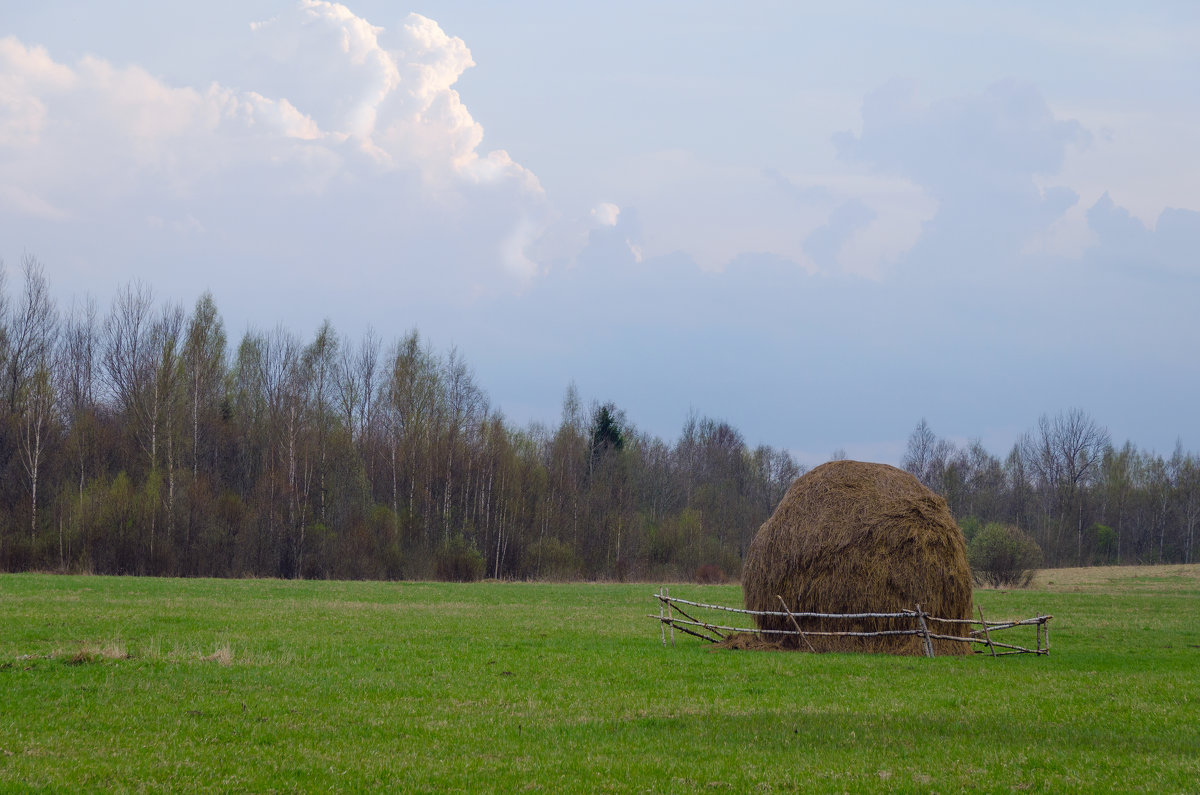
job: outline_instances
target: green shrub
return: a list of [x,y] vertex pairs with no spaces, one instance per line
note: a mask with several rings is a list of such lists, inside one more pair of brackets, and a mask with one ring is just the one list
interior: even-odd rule
[[964,536],[965,541],[969,543],[979,532],[983,527],[983,523],[977,516],[971,515],[958,522],[960,528]]
[[484,557],[471,542],[460,536],[455,536],[438,550],[435,562],[436,579],[444,581],[465,582],[477,581],[482,578],[485,566]]
[[1094,553],[1093,559],[1103,564],[1109,564],[1115,562],[1117,549],[1117,533],[1112,527],[1097,523],[1087,529],[1085,538]]
[[1024,587],[1028,585],[1037,569],[1042,564],[1042,551],[1035,541],[1014,525],[989,523],[976,533],[967,547],[968,560],[975,580],[980,585]]

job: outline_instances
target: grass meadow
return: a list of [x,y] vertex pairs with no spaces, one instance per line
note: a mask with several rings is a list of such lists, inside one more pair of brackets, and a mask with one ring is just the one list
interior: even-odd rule
[[[686,635],[663,648],[650,584],[468,584],[185,580],[29,575],[0,575],[0,790],[542,792],[1200,791],[1200,566],[1044,571],[1028,591],[977,591],[976,599],[990,620],[1052,613],[1051,656],[932,658],[716,650]],[[678,585],[672,595],[738,605],[739,587]]]

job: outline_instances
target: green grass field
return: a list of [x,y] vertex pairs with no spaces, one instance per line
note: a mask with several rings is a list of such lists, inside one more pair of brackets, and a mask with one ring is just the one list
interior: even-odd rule
[[[696,639],[679,636],[674,649],[661,645],[652,585],[448,584],[182,580],[16,575],[0,578],[0,790],[399,791],[593,792],[1106,791],[1196,792],[1200,787],[1200,566],[1044,572],[1028,591],[981,591],[975,596],[990,620],[1053,613],[1051,656],[924,658],[714,650]],[[739,587],[674,585],[672,595],[727,604],[740,603]]]

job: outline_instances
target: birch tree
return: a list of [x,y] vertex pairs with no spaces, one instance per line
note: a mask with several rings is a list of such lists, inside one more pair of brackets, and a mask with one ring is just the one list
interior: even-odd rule
[[11,341],[7,371],[10,394],[10,412],[17,418],[20,461],[30,484],[30,540],[32,545],[37,533],[38,495],[39,480],[46,451],[56,402],[53,384],[54,359],[57,343],[58,313],[50,294],[43,267],[36,258],[27,255],[23,262],[24,291],[14,310],[10,327]]

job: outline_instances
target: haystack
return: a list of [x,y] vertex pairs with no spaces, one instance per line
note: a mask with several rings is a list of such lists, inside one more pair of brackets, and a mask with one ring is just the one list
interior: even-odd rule
[[[941,618],[971,618],[972,589],[963,536],[950,514],[945,501],[905,471],[887,465],[842,460],[821,465],[794,482],[772,516],[760,528],[750,546],[744,563],[742,580],[747,610],[781,611],[780,595],[791,611],[828,613],[899,612],[921,606],[922,611]],[[925,654],[921,637],[902,635],[873,638],[807,637],[816,651],[861,651],[906,654]],[[890,619],[798,619],[803,631],[873,631],[917,628],[917,623]],[[934,640],[936,655],[970,653],[968,643]],[[792,622],[785,617],[759,616],[759,629],[792,630]],[[965,635],[965,625],[933,623],[929,629],[936,634]],[[808,649],[798,637],[787,637],[784,645]]]

